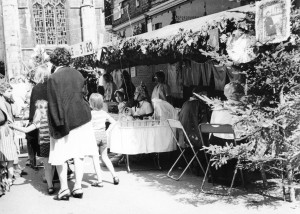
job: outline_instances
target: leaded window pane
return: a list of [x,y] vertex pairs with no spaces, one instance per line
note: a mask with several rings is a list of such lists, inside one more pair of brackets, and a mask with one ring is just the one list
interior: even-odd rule
[[56,11],[57,29],[57,43],[60,44],[67,44],[67,36],[66,38],[67,33],[66,18],[66,14],[64,6],[62,4],[58,4],[56,7]]
[[45,38],[45,33],[44,18],[43,9],[41,5],[37,3],[36,2],[33,6],[33,14],[35,27],[34,28],[36,40],[37,44],[44,44],[46,43]]
[[67,44],[67,24],[65,7],[64,5],[66,1],[64,0],[35,0],[33,3],[33,15],[35,27],[35,35],[37,44],[55,45],[60,44]]

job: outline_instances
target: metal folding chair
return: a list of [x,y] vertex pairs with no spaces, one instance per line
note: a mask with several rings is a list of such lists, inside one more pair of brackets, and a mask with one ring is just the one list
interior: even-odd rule
[[[172,131],[173,137],[180,151],[180,155],[179,156],[168,172],[167,176],[170,178],[178,181],[183,175],[190,166],[194,159],[196,158],[197,161],[204,174],[205,172],[205,171],[197,155],[200,150],[199,149],[195,150],[185,130],[180,121],[171,119],[168,119],[167,121]],[[177,177],[171,175],[172,171],[173,170],[175,166],[181,158],[182,156],[187,165],[180,175]],[[182,130],[183,133],[187,143],[187,148],[182,148],[176,136],[176,131],[177,129]],[[193,156],[190,161],[187,161],[187,159],[184,154],[186,150],[188,148],[192,148],[191,149],[193,153]]]
[[[204,142],[203,135],[201,135],[205,133],[209,134],[216,133],[228,134],[232,134],[233,136],[233,141],[235,146],[237,146],[235,133],[232,127],[232,125],[228,124],[201,124],[197,127],[199,128],[200,136],[202,143],[204,146]],[[212,155],[211,154],[209,161],[205,152],[206,161],[207,159],[208,161],[208,162],[204,177],[202,183],[201,188],[201,192],[208,194],[214,194],[214,193],[209,191],[205,191],[203,188],[209,171],[211,172],[210,169],[211,163],[214,156]],[[240,159],[239,156],[235,167],[233,176],[230,187],[228,190],[228,196],[230,193],[235,180],[237,171],[238,170],[238,166],[240,163]],[[244,181],[243,176],[242,169],[240,169],[242,182],[244,188]],[[212,182],[213,181],[213,177],[210,178],[212,178]],[[212,176],[212,173],[210,173],[211,175]]]

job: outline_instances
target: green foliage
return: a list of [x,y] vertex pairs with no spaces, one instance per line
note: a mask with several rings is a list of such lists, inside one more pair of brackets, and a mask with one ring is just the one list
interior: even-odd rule
[[[214,155],[214,166],[219,167],[227,162],[230,158],[239,158],[243,161],[239,167],[251,170],[259,168],[263,166],[266,171],[275,176],[287,175],[289,181],[295,180],[294,174],[299,173],[300,161],[300,79],[300,39],[299,35],[300,17],[299,11],[294,10],[291,15],[291,25],[292,35],[288,40],[279,44],[257,44],[257,58],[251,62],[246,64],[235,64],[226,56],[219,52],[215,51],[202,50],[202,53],[220,62],[220,64],[232,65],[238,70],[242,71],[247,77],[247,95],[243,101],[242,107],[238,109],[228,106],[225,107],[231,111],[233,116],[239,118],[234,125],[234,128],[243,127],[243,137],[247,139],[247,143],[238,146],[228,145],[223,147],[215,146],[205,147],[204,150],[209,153]],[[202,98],[211,106],[217,106],[224,105],[221,101]],[[254,17],[249,17],[246,23],[254,23]],[[244,27],[251,34],[252,28]],[[227,34],[222,36],[226,39]],[[292,177],[288,176],[292,173]]]

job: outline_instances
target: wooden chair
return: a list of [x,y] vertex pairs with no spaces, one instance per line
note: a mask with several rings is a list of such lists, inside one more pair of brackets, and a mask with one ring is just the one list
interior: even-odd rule
[[[232,127],[232,125],[226,124],[201,124],[197,127],[199,128],[200,136],[203,145],[204,145],[204,141],[203,136],[204,133],[209,134],[218,133],[227,134],[231,134],[233,137],[233,142],[236,147],[236,144],[237,146],[235,133]],[[209,161],[206,154],[205,152],[205,155],[208,162],[204,177],[202,183],[201,188],[201,192],[208,194],[216,194],[210,191],[206,191],[203,189],[209,170],[210,172],[211,163],[214,157],[214,155],[210,155]],[[236,177],[237,169],[238,171],[238,166],[240,163],[240,158],[238,158],[237,163],[235,166],[234,172],[230,187],[228,190],[228,196],[230,193]],[[240,169],[242,181],[243,186],[244,186],[244,182],[242,170]],[[209,139],[208,141],[208,146],[209,144]],[[212,180],[213,182],[213,176],[212,178],[211,176]]]
[[[197,155],[200,150],[198,149],[195,150],[195,149],[190,140],[185,130],[180,121],[171,119],[168,119],[167,121],[170,128],[171,128],[174,140],[175,140],[178,147],[180,151],[180,154],[168,172],[167,176],[172,179],[177,180],[179,180],[190,166],[194,159],[196,158],[197,161],[204,174],[205,172],[205,171]],[[172,176],[171,174],[175,166],[182,157],[185,161],[187,165],[186,166],[182,172],[178,177]],[[176,130],[181,130],[183,133],[185,139],[186,139],[187,146],[188,147],[186,148],[182,148],[176,135]],[[191,148],[193,155],[193,157],[188,161],[185,155],[186,151],[187,148],[188,148]]]

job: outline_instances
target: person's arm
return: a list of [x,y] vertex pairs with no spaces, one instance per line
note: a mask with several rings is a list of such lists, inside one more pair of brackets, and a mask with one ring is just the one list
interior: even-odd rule
[[31,126],[26,127],[22,127],[16,126],[12,124],[9,124],[10,127],[16,130],[21,132],[26,133],[30,132],[38,128],[38,125],[37,125],[33,123],[34,124],[29,125]]
[[112,124],[116,123],[116,120],[113,118],[108,114],[108,118],[107,118],[110,123]]

